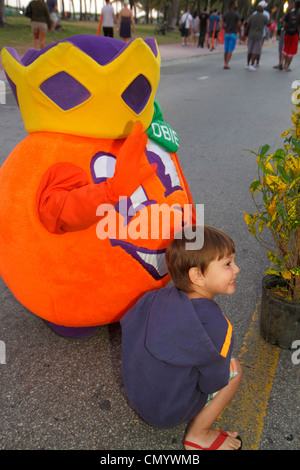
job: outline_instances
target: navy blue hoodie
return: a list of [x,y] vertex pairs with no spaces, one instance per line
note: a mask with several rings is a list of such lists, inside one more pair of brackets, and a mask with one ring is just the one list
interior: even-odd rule
[[213,300],[205,299],[189,299],[186,293],[174,287],[168,287],[155,291],[149,292],[130,309],[121,320],[122,334],[122,364],[124,385],[130,401],[140,416],[149,424],[156,427],[165,428],[173,427],[193,418],[199,413],[206,403],[208,394],[218,391],[228,384],[231,355],[233,344],[231,325]]

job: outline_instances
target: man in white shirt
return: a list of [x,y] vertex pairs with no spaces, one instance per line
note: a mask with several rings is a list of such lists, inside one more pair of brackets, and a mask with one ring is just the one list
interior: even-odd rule
[[111,4],[110,5],[110,0],[105,0],[106,4],[102,9],[101,12],[98,29],[98,33],[96,34],[100,35],[101,29],[102,25],[104,37],[105,36],[114,37],[113,30],[114,22],[117,22],[117,19],[115,15],[114,10]]
[[180,25],[180,29],[182,41],[182,46],[187,46],[189,45],[188,38],[190,37],[191,33],[192,19],[193,19],[191,14],[190,14],[188,9],[186,9],[185,13],[181,16]]

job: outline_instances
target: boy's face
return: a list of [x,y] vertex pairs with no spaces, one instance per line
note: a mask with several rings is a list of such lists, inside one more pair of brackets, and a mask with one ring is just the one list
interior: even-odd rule
[[240,271],[238,267],[235,263],[235,255],[231,254],[218,260],[218,259],[213,260],[209,265],[204,275],[202,274],[197,287],[197,292],[206,298],[213,299],[217,295],[231,295],[235,292],[236,280],[238,272]]

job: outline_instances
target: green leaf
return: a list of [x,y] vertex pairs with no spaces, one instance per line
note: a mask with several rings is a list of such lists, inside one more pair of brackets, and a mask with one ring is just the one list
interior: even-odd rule
[[265,274],[275,275],[280,276],[280,272],[274,269],[267,269],[269,270],[265,271]]
[[288,183],[289,181],[289,177],[286,172],[286,171],[283,166],[278,165],[277,168],[280,174],[280,175],[285,182]]
[[267,252],[267,255],[270,261],[274,263],[278,268],[282,269],[283,265],[280,259],[279,260],[276,254],[275,256],[275,254],[271,252]]
[[276,210],[279,215],[285,219],[286,214],[285,207],[279,202],[277,202],[276,205]]
[[263,146],[262,147],[260,151],[260,156],[262,156],[266,155],[266,154],[270,148],[270,145],[266,144]]
[[290,270],[293,275],[295,275],[300,276],[300,267],[295,268],[291,269]]
[[256,181],[253,181],[250,187],[251,194],[252,193],[254,193],[260,185],[262,183],[258,180],[254,180]]
[[292,141],[293,145],[299,149],[300,149],[300,140],[293,137],[292,136]]
[[285,157],[286,153],[284,149],[280,148],[276,150],[274,155],[273,158],[276,157],[277,157],[277,159],[283,160]]

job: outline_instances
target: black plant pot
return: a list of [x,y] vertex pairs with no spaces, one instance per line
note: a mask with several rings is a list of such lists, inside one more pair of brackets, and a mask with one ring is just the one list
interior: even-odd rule
[[270,343],[285,349],[290,349],[294,340],[300,340],[300,303],[286,300],[282,297],[271,292],[269,288],[279,285],[287,285],[284,279],[274,275],[266,275],[262,281],[262,296],[261,307],[260,332],[263,338]]

